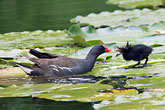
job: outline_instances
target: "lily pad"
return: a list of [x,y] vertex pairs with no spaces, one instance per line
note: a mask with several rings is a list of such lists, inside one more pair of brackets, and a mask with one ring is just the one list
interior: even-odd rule
[[163,5],[163,0],[109,0],[105,3],[109,5],[112,4],[118,5],[120,7],[124,8],[128,8],[143,7],[153,7]]
[[21,69],[18,67],[12,67],[8,68],[0,69],[0,79],[7,78],[18,77],[16,78],[23,77],[25,76],[25,72]]
[[140,80],[140,78],[136,80],[132,80],[128,81],[129,84],[136,87],[151,88],[149,89],[153,88],[151,89],[155,88],[154,89],[156,88],[160,88],[164,89],[165,87],[165,80],[164,82],[165,75],[161,74],[157,74],[159,75],[156,75],[152,78],[141,78]]
[[[87,42],[91,42],[89,41],[93,42],[95,40],[100,40],[100,42],[99,42],[95,42],[94,46],[96,44],[100,44],[101,41],[102,42],[106,44],[115,42],[116,43],[120,43],[128,41],[135,41],[135,39],[141,38],[145,36],[154,35],[156,33],[155,30],[165,28],[165,22],[160,22],[153,25],[149,27],[134,27],[136,26],[128,27],[123,27],[113,28],[109,27],[94,29],[93,27],[89,26],[81,27],[77,25],[75,25],[71,26],[68,32],[69,35],[74,41],[83,45],[91,45],[91,44]],[[159,40],[156,41],[151,39],[148,42],[150,42],[152,40],[153,43],[161,43],[165,41],[160,39],[164,39],[163,34],[162,34],[160,38],[157,37],[159,36],[153,37]],[[91,29],[91,28],[95,31],[90,31]],[[147,42],[147,39],[146,41]]]
[[157,93],[148,92],[144,92],[144,93],[137,95],[127,96],[123,96],[121,95],[115,98],[114,101],[102,101],[102,102],[98,104],[94,104],[94,108],[97,110],[112,110],[110,109],[129,110],[127,109],[132,110],[130,109],[137,110],[142,109],[142,108],[146,110],[152,110],[154,109],[161,110],[165,108],[164,101],[165,100],[160,97],[165,97],[165,93],[161,92]]
[[13,85],[8,87],[1,90],[0,93],[1,94],[0,97],[24,97],[31,96],[36,94],[40,94],[44,92],[49,93],[50,91],[50,90],[54,89],[58,89],[58,88],[67,86],[69,85],[64,84],[66,85],[59,84],[53,85],[55,84],[23,84],[25,85],[16,86],[18,85]]
[[13,50],[8,51],[10,50],[6,51],[8,50],[4,51],[6,50],[0,50],[0,58],[7,59],[12,59],[17,56],[21,54],[26,54],[28,53],[24,50],[18,49],[11,49]]
[[103,84],[91,84],[84,83],[80,84],[74,84],[76,85],[68,84],[27,84],[19,86],[13,85],[9,87],[5,88],[2,88],[0,91],[0,97],[25,97],[30,96],[52,100],[59,101],[77,101],[84,102],[99,101],[107,99],[110,100],[114,99],[116,96],[114,95],[124,94],[128,94],[133,93],[137,94],[137,92],[138,91],[134,90],[130,92],[126,92],[123,90],[122,90],[119,92],[115,92],[115,90],[113,90],[113,92],[108,95],[106,94],[100,94],[105,97],[100,97],[99,92],[99,90],[104,89],[112,89],[112,86]]
[[151,25],[158,22],[163,21],[165,20],[165,9],[151,10],[146,8],[141,10],[137,9],[132,10],[124,11],[117,10],[113,12],[102,12],[98,14],[96,14],[92,13],[84,17],[82,16],[77,16],[77,17],[72,19],[71,21],[72,23],[87,24],[91,25],[95,27],[106,26],[114,27],[121,26],[127,27],[132,26],[150,25]]
[[67,37],[67,33],[64,31],[56,31],[50,30],[46,31],[36,30],[38,31],[30,32],[14,32],[2,34],[0,34],[0,43],[1,41],[0,48],[1,50],[5,50],[18,49],[31,48],[42,47],[46,47],[61,46],[75,43],[71,39]]

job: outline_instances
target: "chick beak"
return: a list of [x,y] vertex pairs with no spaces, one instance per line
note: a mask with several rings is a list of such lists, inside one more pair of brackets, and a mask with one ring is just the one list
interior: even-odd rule
[[118,49],[115,50],[118,52],[122,51],[118,48]]

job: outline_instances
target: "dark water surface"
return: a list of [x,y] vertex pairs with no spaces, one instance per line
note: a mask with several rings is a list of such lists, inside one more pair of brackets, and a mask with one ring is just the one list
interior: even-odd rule
[[41,99],[36,99],[36,100],[35,102],[32,98],[28,97],[30,98],[0,98],[0,110],[93,110],[92,105],[92,103],[88,103],[72,102],[57,102],[43,99],[39,100]]
[[82,15],[84,16],[90,13],[98,13],[102,11],[113,11],[118,7],[114,6],[109,6],[105,5],[105,0],[0,0],[0,33],[15,32],[25,31],[42,30],[46,30],[53,29],[51,30],[65,29],[69,29],[67,28],[71,25],[70,20],[70,19],[75,17],[78,15]]

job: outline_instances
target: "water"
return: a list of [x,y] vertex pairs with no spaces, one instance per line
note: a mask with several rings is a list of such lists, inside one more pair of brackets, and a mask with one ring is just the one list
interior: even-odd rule
[[33,99],[30,97],[26,97],[28,98],[0,98],[0,110],[66,110],[64,109],[71,110],[93,110],[92,106],[94,105],[92,103],[88,103],[72,102],[58,102],[42,99]]
[[25,31],[42,30],[50,30],[48,29],[56,30],[61,29],[59,30],[68,29],[71,24],[70,19],[75,17],[78,15],[82,15],[84,16],[90,13],[98,13],[102,11],[113,11],[118,8],[115,6],[111,6],[105,5],[105,0],[0,0],[0,33],[15,32]]

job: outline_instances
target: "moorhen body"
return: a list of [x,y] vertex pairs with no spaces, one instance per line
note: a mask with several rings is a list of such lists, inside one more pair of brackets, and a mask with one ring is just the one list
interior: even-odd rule
[[15,64],[18,66],[27,74],[31,76],[44,76],[46,77],[57,76],[74,75],[84,73],[92,70],[93,68],[97,57],[102,54],[106,52],[111,52],[112,50],[105,47],[106,46],[100,45],[96,45],[91,49],[85,59],[80,59],[72,58],[60,55],[45,53],[39,52],[33,49],[32,49],[28,52],[34,55],[35,56],[39,58],[32,58],[29,56],[23,55],[26,57],[35,64],[30,66],[29,65],[25,65],[17,63]]
[[[127,42],[126,46],[121,47],[116,50],[119,52],[120,52],[125,60],[131,60],[138,61],[138,63],[132,66],[127,67],[124,69],[135,68],[141,68],[145,67],[148,61],[148,57],[151,53],[153,49],[150,47],[143,44],[138,44],[133,46],[129,45],[129,42]],[[144,60],[142,59],[146,59],[144,64],[142,65],[144,66],[140,66],[136,67],[138,65],[139,65],[141,60]]]

